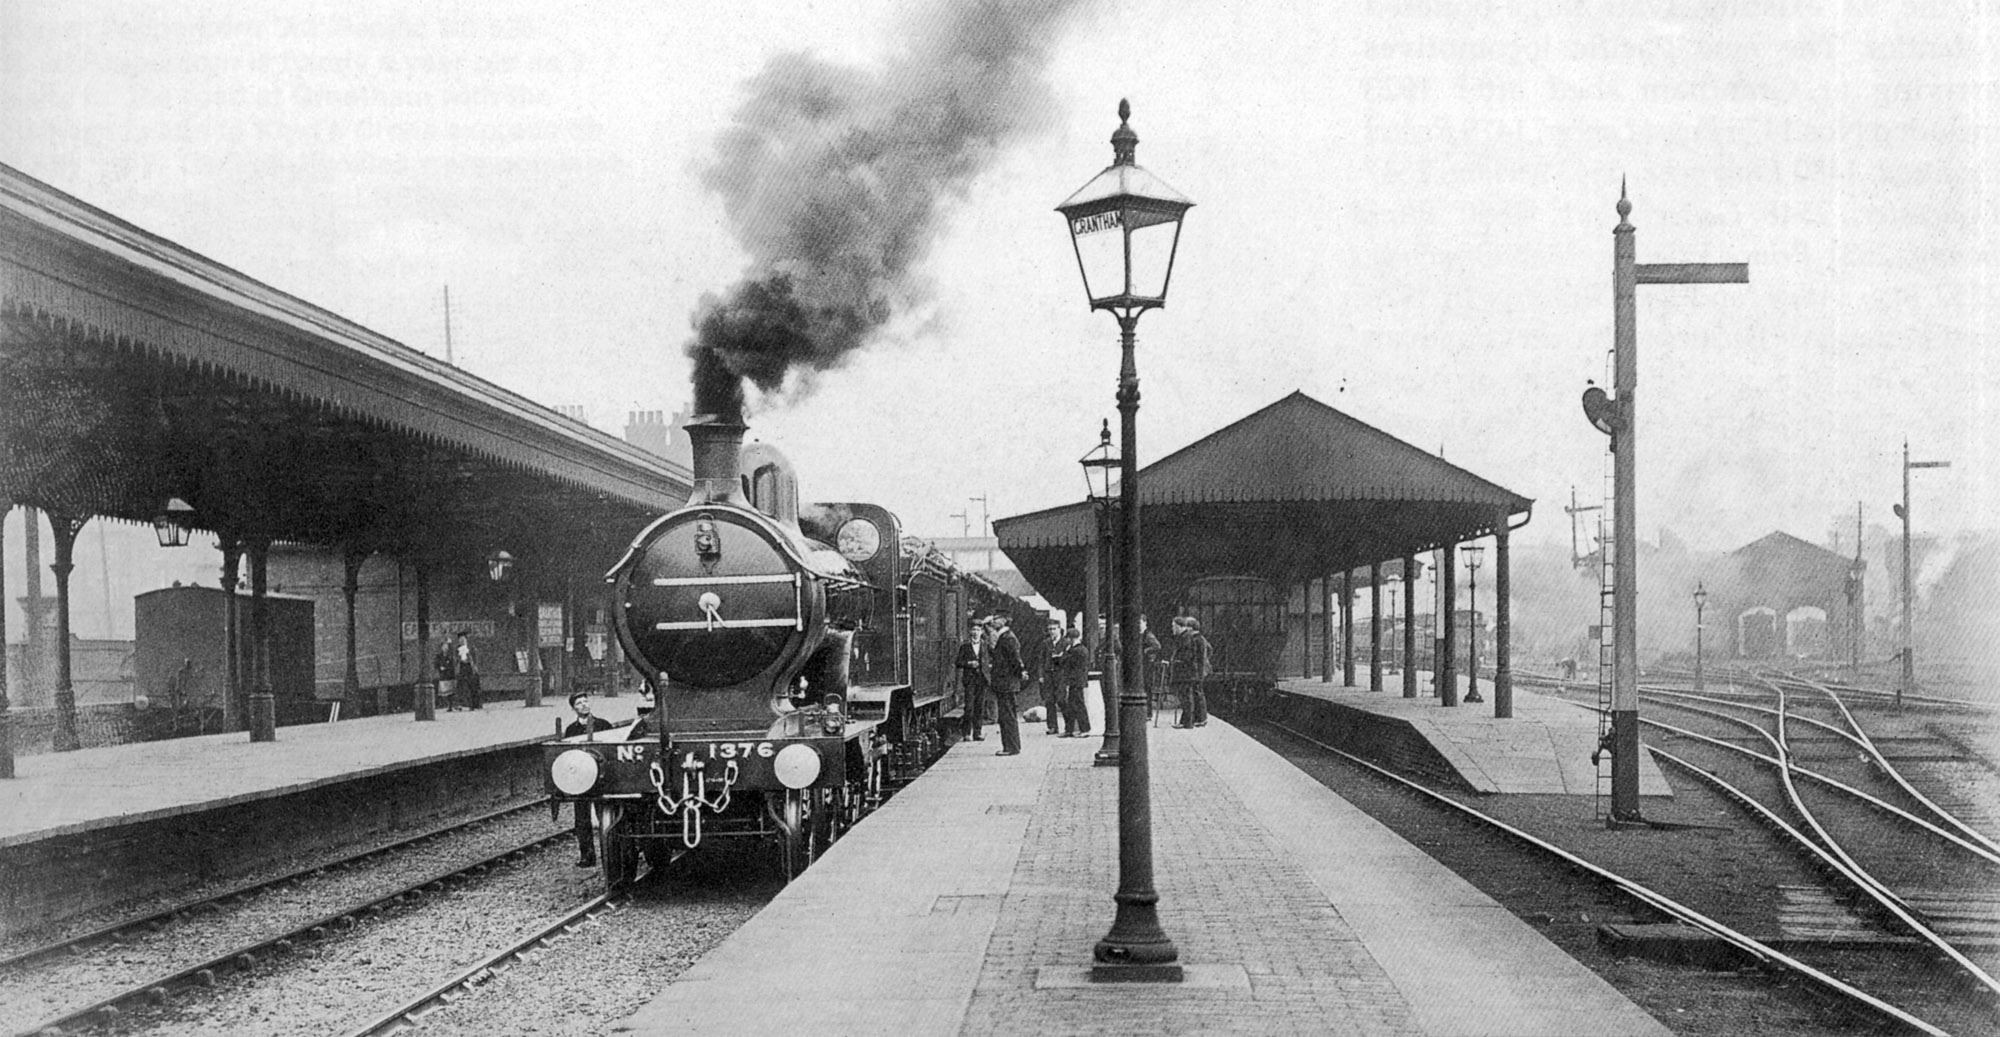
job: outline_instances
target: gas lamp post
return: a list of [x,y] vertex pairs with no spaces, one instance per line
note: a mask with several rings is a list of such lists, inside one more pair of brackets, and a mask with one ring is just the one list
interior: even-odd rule
[[[1121,458],[1112,444],[1107,418],[1101,427],[1099,443],[1081,459],[1095,522],[1095,535],[1100,545],[1115,544],[1110,517],[1117,509],[1121,478]],[[1120,684],[1120,654],[1117,637],[1108,635],[1101,648],[1103,663],[1100,689],[1104,703],[1103,740],[1093,762],[1099,766],[1117,766],[1121,765]],[[1092,612],[1114,613],[1120,600],[1115,579],[1101,582],[1103,602],[1087,601],[1084,610],[1085,629],[1094,629]]]
[[1472,599],[1472,613],[1466,617],[1466,625],[1472,628],[1472,637],[1466,638],[1466,702],[1471,703],[1484,703],[1484,697],[1480,697],[1480,563],[1487,550],[1477,545],[1466,545],[1466,595]]
[[1695,691],[1700,692],[1705,690],[1704,669],[1704,612],[1707,595],[1704,584],[1698,580],[1697,588],[1693,596],[1697,612],[1697,621],[1695,629]]
[[1120,872],[1116,918],[1109,933],[1094,947],[1094,981],[1180,981],[1183,977],[1177,949],[1159,925],[1153,875],[1148,749],[1141,632],[1140,533],[1136,432],[1140,392],[1134,357],[1137,323],[1144,310],[1164,306],[1183,216],[1193,202],[1135,163],[1137,136],[1129,125],[1130,105],[1121,99],[1118,111],[1122,123],[1111,137],[1115,161],[1058,207],[1068,226],[1091,308],[1112,311],[1120,326],[1122,361],[1117,399],[1121,417],[1121,531],[1118,576],[1122,641],[1135,649],[1121,654],[1122,680],[1119,695],[1123,762],[1119,768]]

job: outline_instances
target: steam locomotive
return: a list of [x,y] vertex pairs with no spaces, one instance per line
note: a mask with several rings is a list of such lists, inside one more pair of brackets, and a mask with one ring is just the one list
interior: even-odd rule
[[547,784],[552,798],[586,804],[593,813],[605,883],[615,887],[636,876],[641,858],[655,868],[714,839],[755,839],[780,855],[786,878],[795,877],[830,843],[948,748],[947,722],[961,714],[953,661],[972,617],[1007,611],[1022,632],[1042,630],[1031,607],[919,541],[903,539],[896,517],[879,505],[855,503],[799,506],[795,474],[780,452],[765,444],[744,445],[742,423],[710,417],[687,426],[694,449],[694,486],[687,504],[648,525],[610,573],[615,627],[627,657],[653,687],[657,709],[625,726],[546,744]]

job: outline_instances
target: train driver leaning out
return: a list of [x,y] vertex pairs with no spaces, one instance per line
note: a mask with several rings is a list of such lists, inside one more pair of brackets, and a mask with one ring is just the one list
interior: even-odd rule
[[[589,692],[576,692],[569,696],[568,701],[577,718],[564,728],[563,737],[591,734],[612,728],[614,724],[593,714],[591,698]],[[577,867],[596,867],[597,858],[589,803],[579,800],[573,802],[573,829],[579,848]]]

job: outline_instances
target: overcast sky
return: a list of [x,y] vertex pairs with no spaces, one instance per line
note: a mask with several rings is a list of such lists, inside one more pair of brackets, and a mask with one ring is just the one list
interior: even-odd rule
[[[1524,538],[1566,541],[1569,488],[1593,504],[1604,484],[1603,444],[1577,406],[1588,379],[1606,380],[1614,203],[1628,177],[1640,262],[1749,262],[1750,285],[1640,288],[1640,529],[1649,540],[1664,525],[1698,548],[1729,549],[1777,528],[1819,543],[1861,503],[1870,524],[1892,525],[1905,436],[1916,458],[1953,464],[1914,476],[1920,530],[1995,528],[1995,511],[1996,15],[1985,3],[1179,3],[1102,0],[1040,24],[1047,92],[945,197],[893,318],[841,367],[752,408],[752,430],[793,456],[807,497],[885,502],[917,533],[952,536],[981,495],[996,518],[1079,499],[1081,457],[1114,407],[1117,327],[1087,308],[1056,204],[1108,164],[1118,99],[1131,98],[1139,162],[1193,199],[1168,307],[1140,322],[1141,458],[1146,462],[1298,389],[1540,503]],[[628,410],[685,407],[690,367],[682,353],[700,297],[736,283],[753,256],[703,175],[759,72],[800,51],[869,79],[924,63],[911,41],[935,32],[918,3],[117,4],[0,0],[0,160],[152,232],[431,354],[444,354],[443,286],[450,284],[455,358],[466,370],[548,405],[578,404],[599,428],[621,431]]]

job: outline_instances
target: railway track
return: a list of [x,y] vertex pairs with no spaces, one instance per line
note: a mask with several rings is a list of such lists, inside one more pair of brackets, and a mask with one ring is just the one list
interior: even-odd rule
[[[384,911],[407,899],[442,892],[465,879],[483,875],[496,867],[520,859],[543,846],[573,837],[565,830],[520,841],[468,863],[432,870],[415,880],[351,901],[300,923],[289,923],[185,966],[157,972],[103,994],[79,1007],[69,1007],[8,1033],[15,1037],[68,1033],[117,1022],[138,1009],[167,1005],[179,991],[214,986],[224,975],[249,970],[286,956],[306,945],[328,941],[355,926],[359,918]],[[37,947],[30,961],[47,962],[56,952]],[[129,933],[137,922],[131,922],[113,928]],[[378,848],[357,858],[378,856],[386,848]],[[433,831],[409,841],[420,841],[442,833]]]
[[536,928],[519,938],[486,955],[439,984],[351,1031],[348,1037],[377,1037],[403,1033],[420,1026],[432,1012],[449,1006],[460,995],[496,978],[513,963],[525,960],[536,950],[550,946],[603,916],[622,907],[629,895],[629,888],[600,894],[547,925]]
[[58,955],[77,954],[103,943],[116,942],[139,931],[154,932],[180,919],[230,902],[238,902],[268,891],[296,885],[333,870],[351,868],[401,850],[547,804],[546,797],[506,807],[471,818],[436,826],[415,834],[328,861],[323,861],[277,876],[241,884],[221,891],[181,901],[168,907],[129,917],[5,955],[0,955],[0,974]]
[[[1968,956],[1967,948],[1948,937],[1927,919],[1913,892],[1878,875],[1857,858],[1868,855],[1831,830],[1798,787],[1796,778],[1809,778],[1875,810],[1875,815],[1932,836],[1991,867],[2000,866],[2000,854],[1987,838],[1915,789],[1876,746],[1836,693],[1817,688],[1847,725],[1847,731],[1821,721],[1793,716],[1784,684],[1766,683],[1776,702],[1773,709],[1742,702],[1724,702],[1725,708],[1754,711],[1761,719],[1749,720],[1678,700],[1683,696],[1655,691],[1648,695],[1654,702],[1743,727],[1764,740],[1773,751],[1768,755],[1657,720],[1643,719],[1642,724],[1750,759],[1776,774],[1784,789],[1786,809],[1810,829],[1810,835],[1799,831],[1748,791],[1725,781],[1720,775],[1654,747],[1655,754],[1709,782],[1794,843],[1801,852],[1815,856],[1846,885],[1870,901],[1900,929],[1931,946],[1989,992],[2000,996],[2000,982]],[[1846,739],[1883,783],[1911,799],[1943,826],[1827,775],[1807,770],[1797,763],[1790,733],[1800,720]]]
[[1644,884],[1601,867],[1554,844],[1455,799],[1332,746],[1288,724],[1267,718],[1263,723],[1416,795],[1484,828],[1499,833],[1538,854],[1585,873],[1652,912],[1710,934],[1771,970],[1802,980],[1862,1012],[1924,1034],[1945,1034],[1951,1031],[1807,961],[1753,937]]

